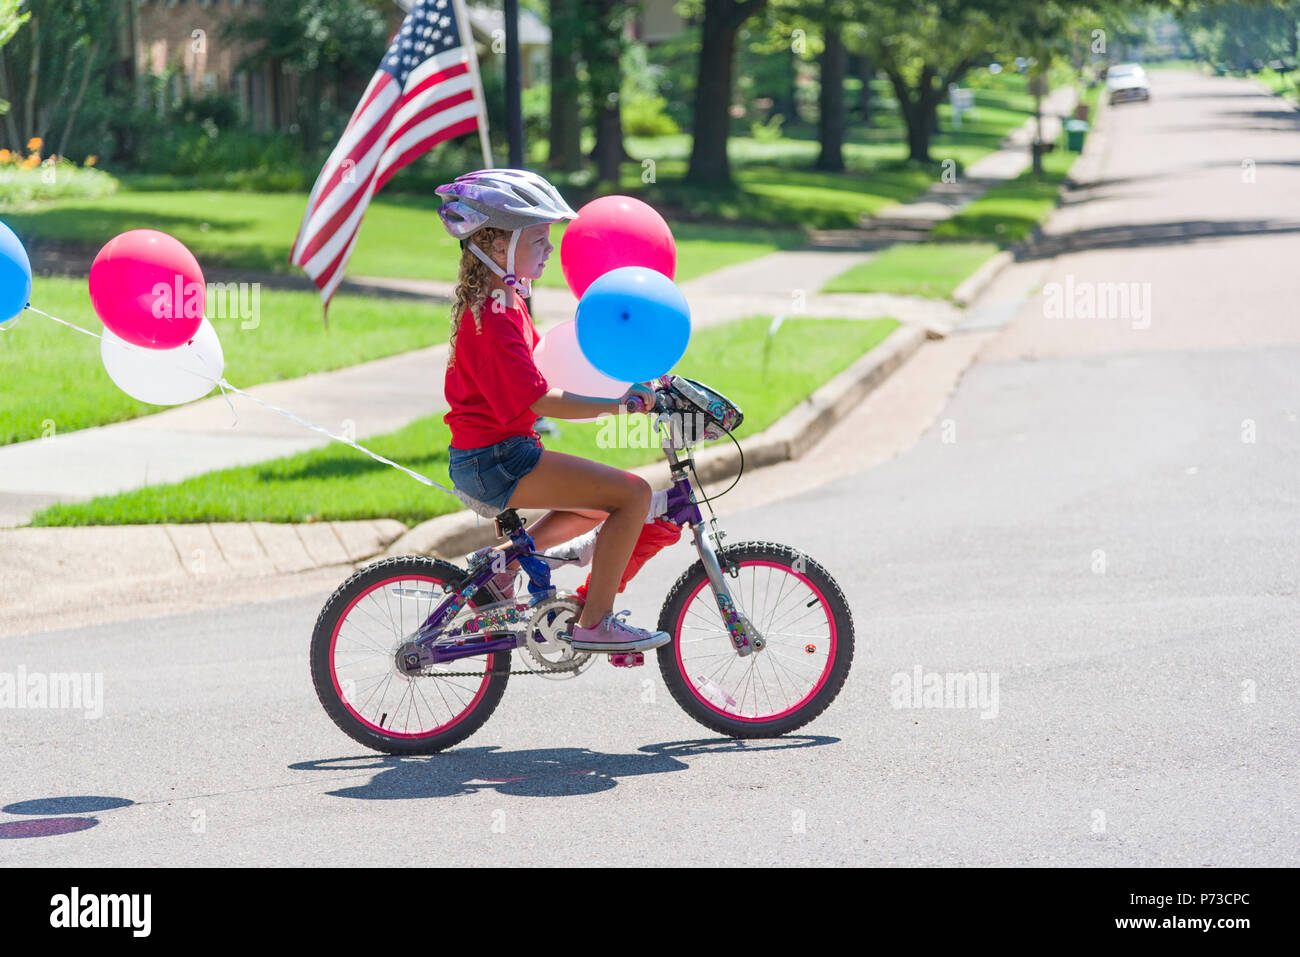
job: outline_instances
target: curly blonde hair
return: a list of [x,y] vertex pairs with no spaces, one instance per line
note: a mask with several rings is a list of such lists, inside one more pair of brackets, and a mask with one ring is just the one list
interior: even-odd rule
[[[491,273],[485,264],[466,247],[462,252],[454,294],[449,341],[448,368],[454,365],[456,341],[462,316],[467,308],[471,309],[475,319],[476,330],[481,332],[483,307],[488,296]],[[473,233],[468,239],[490,256],[493,243],[498,237],[508,241],[511,234],[509,230],[486,226]]]

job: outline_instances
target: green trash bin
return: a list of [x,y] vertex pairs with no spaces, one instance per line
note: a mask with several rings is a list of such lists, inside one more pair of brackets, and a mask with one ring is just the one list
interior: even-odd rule
[[1067,138],[1067,149],[1073,152],[1081,152],[1089,126],[1088,121],[1077,119],[1066,120],[1065,127]]

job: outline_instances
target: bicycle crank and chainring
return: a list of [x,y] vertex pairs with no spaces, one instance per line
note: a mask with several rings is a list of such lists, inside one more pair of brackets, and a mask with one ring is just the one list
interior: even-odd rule
[[[427,664],[427,654],[415,642],[401,641],[393,649],[395,671],[404,681],[416,677],[481,677],[485,674],[534,675],[555,678],[576,677],[592,663],[594,653],[573,651],[567,639],[583,607],[575,596],[557,595],[542,600],[527,610],[517,601],[507,600],[482,607],[469,614],[463,609],[456,626],[449,629],[445,635],[452,637],[475,635],[487,638],[512,633],[517,636],[517,647],[526,668],[485,671],[443,671]],[[418,597],[403,594],[398,597]],[[520,626],[527,630],[527,638]]]
[[594,660],[592,652],[574,652],[568,639],[584,605],[575,597],[558,595],[539,602],[534,608],[527,637],[519,648],[525,660],[530,659],[539,666],[535,673],[545,677],[574,677]]

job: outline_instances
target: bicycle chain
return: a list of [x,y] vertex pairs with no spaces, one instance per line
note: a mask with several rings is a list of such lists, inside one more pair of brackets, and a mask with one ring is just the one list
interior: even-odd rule
[[[421,676],[436,677],[478,677],[504,675],[532,675],[539,676],[544,672],[539,669],[530,669],[520,670],[513,669],[509,670],[497,670],[481,672],[426,672]],[[569,666],[569,667],[549,669],[549,673],[562,673],[578,670],[578,666]]]

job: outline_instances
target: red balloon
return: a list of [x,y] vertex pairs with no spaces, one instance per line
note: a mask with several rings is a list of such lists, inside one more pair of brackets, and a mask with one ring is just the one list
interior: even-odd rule
[[193,338],[203,321],[206,304],[206,288],[203,274],[195,257],[180,241],[157,230],[139,229],[122,233],[104,245],[93,261],[88,280],[92,306],[106,327],[122,340],[144,348],[171,349],[184,344]]
[[565,279],[574,295],[580,299],[589,285],[606,272],[626,266],[641,266],[656,270],[671,279],[675,277],[676,251],[674,238],[664,218],[648,204],[629,196],[611,195],[592,200],[578,211],[578,218],[568,225],[561,243],[561,265]]

